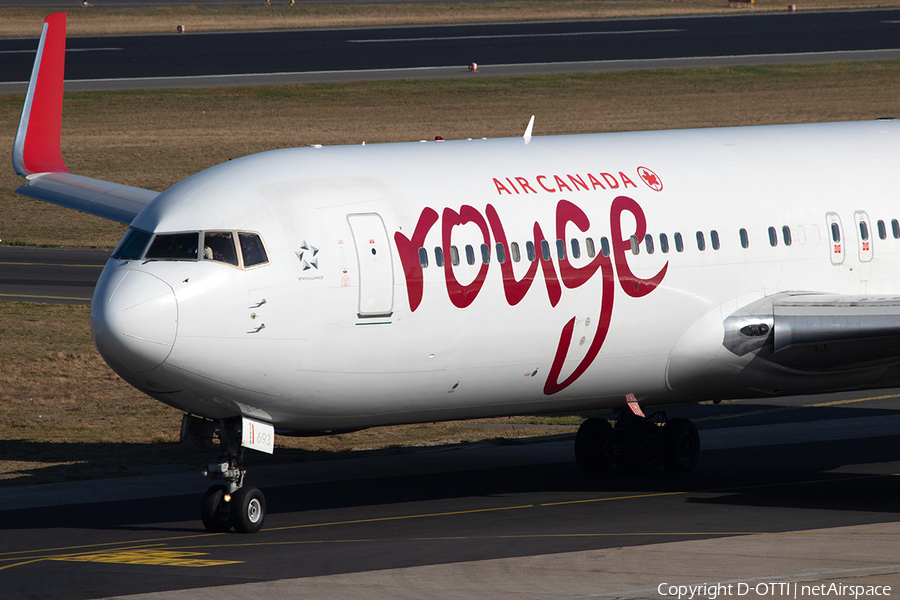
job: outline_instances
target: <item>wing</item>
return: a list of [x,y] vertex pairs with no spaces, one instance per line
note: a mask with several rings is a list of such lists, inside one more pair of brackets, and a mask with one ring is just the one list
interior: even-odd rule
[[154,191],[71,174],[63,162],[60,146],[64,73],[66,13],[49,15],[45,20],[13,150],[13,165],[17,173],[29,181],[15,191],[19,194],[112,220],[128,224],[160,193]]

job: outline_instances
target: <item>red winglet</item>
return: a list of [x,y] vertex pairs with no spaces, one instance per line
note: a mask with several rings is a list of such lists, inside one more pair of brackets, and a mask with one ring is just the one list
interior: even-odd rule
[[13,165],[18,174],[24,176],[36,173],[55,172],[68,172],[61,155],[61,129],[65,50],[66,13],[57,13],[48,16],[45,20],[19,127],[16,137],[13,154]]

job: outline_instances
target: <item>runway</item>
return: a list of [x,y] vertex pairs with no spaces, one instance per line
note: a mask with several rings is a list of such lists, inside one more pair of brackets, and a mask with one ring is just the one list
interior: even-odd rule
[[12,301],[89,304],[97,280],[110,252],[105,250],[40,248],[9,246],[0,246],[0,301]]
[[257,535],[206,534],[198,520],[198,501],[207,482],[197,473],[0,489],[0,508],[6,518],[0,532],[0,582],[6,598],[91,598],[156,593],[142,598],[205,598],[216,592],[234,597],[399,598],[660,598],[658,584],[698,584],[716,582],[854,582],[872,586],[900,583],[900,443],[898,390],[864,396],[851,394],[683,407],[672,413],[696,419],[705,448],[698,468],[690,474],[623,475],[614,471],[602,479],[583,476],[572,463],[571,436],[550,436],[528,444],[486,443],[420,449],[405,453],[277,465],[268,457],[256,454],[247,481],[264,489],[270,507],[265,529]]
[[[76,37],[68,39],[66,73],[68,91],[297,83],[319,81],[349,81],[393,78],[456,77],[746,64],[891,59],[900,58],[900,9],[871,11],[767,14],[639,19],[374,28],[122,36]],[[0,39],[0,92],[21,93],[30,73],[37,39]],[[468,73],[467,64],[478,63],[480,75]]]

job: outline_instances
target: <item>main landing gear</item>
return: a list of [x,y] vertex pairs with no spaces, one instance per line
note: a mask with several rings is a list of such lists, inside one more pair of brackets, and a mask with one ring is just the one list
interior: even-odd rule
[[628,472],[649,472],[663,467],[671,471],[690,471],[699,460],[700,442],[696,427],[690,420],[682,418],[667,420],[665,413],[660,411],[645,418],[636,404],[629,403],[629,407],[621,410],[614,427],[604,418],[591,418],[582,423],[576,435],[575,444],[576,463],[583,472],[595,474],[605,472],[613,466]]
[[204,494],[201,505],[201,518],[206,529],[213,533],[224,533],[232,528],[241,533],[256,533],[263,527],[266,513],[266,503],[262,491],[252,486],[243,486],[243,480],[247,470],[242,467],[243,459],[243,448],[241,444],[241,417],[220,420],[220,427],[215,430],[220,439],[223,452],[218,462],[211,463],[208,470],[204,474],[214,480],[221,480],[225,483],[212,485]]

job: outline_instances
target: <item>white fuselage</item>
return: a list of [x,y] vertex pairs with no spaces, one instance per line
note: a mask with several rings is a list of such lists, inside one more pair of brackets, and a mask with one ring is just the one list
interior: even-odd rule
[[[346,430],[385,424],[620,406],[628,393],[649,404],[890,385],[899,381],[890,366],[837,370],[784,368],[730,352],[723,346],[723,321],[746,305],[789,291],[871,296],[900,294],[900,209],[891,180],[900,165],[900,126],[894,121],[546,137],[350,146],[278,150],[231,161],[195,175],[162,193],[131,225],[147,233],[258,232],[269,262],[249,268],[202,258],[181,260],[111,259],[100,278],[91,308],[95,341],[110,365],[130,383],[161,401],[201,416],[220,418],[244,414],[298,432]],[[546,240],[550,260],[542,258],[541,239]],[[528,258],[528,242],[535,246],[535,261]],[[629,238],[637,233],[637,255]],[[836,222],[841,240],[831,238]]]

